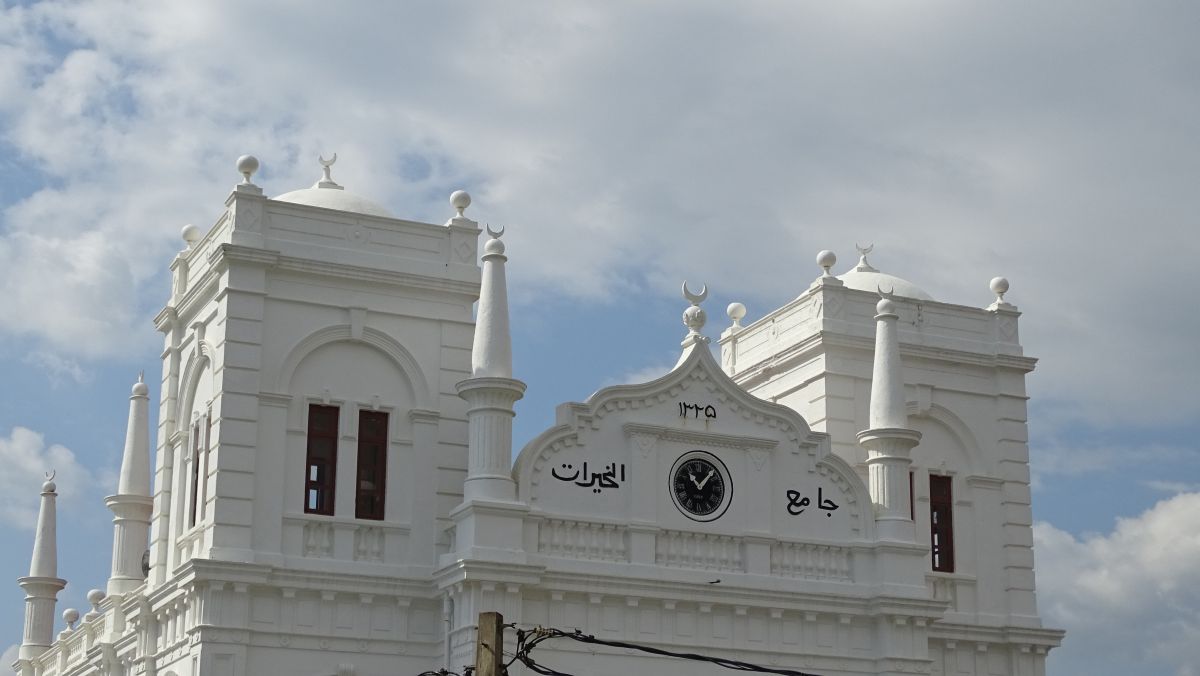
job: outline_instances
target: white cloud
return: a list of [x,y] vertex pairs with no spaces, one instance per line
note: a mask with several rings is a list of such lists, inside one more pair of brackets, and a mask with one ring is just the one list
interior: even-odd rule
[[18,426],[13,428],[8,437],[0,437],[0,467],[5,468],[0,474],[0,524],[18,529],[33,530],[36,524],[40,498],[40,488],[44,482],[46,473],[53,470],[58,493],[64,502],[78,502],[82,498],[93,494],[98,487],[97,482],[91,471],[79,463],[72,451],[62,445],[54,444],[47,446],[43,434]]
[[77,361],[59,354],[39,350],[27,354],[24,362],[41,367],[46,373],[55,388],[67,381],[77,384],[85,384],[91,381],[91,373],[81,367]]
[[19,652],[19,644],[14,644],[7,647],[0,656],[0,666],[7,667],[17,660]]
[[1063,646],[1052,653],[1051,669],[1053,673],[1123,674],[1128,673],[1171,673],[1180,676],[1200,675],[1200,565],[1200,493],[1184,493],[1165,500],[1139,516],[1119,520],[1113,532],[1077,538],[1044,522],[1034,525],[1039,604],[1045,623],[1069,630]]
[[1191,299],[1189,260],[1200,254],[1200,239],[1176,234],[1194,215],[1195,158],[1200,151],[1200,91],[1188,74],[1199,48],[1188,29],[1196,17],[1106,5],[1083,27],[1073,8],[937,4],[903,15],[875,4],[770,4],[759,10],[716,2],[578,6],[555,3],[454,9],[453,5],[311,5],[287,8],[246,1],[158,5],[94,0],[5,8],[0,32],[0,109],[5,138],[41,187],[4,211],[0,255],[0,331],[34,336],[50,351],[93,358],[151,348],[149,321],[166,292],[162,272],[183,223],[211,224],[234,181],[233,158],[250,150],[264,162],[259,182],[273,195],[313,182],[317,153],[339,152],[338,181],[389,204],[401,215],[439,221],[450,214],[444,198],[456,186],[472,189],[475,215],[509,227],[514,297],[528,301],[541,292],[598,300],[674,291],[678,280],[702,272],[710,285],[750,302],[794,296],[819,272],[810,262],[817,249],[835,248],[849,265],[854,241],[877,243],[876,265],[914,280],[947,301],[985,305],[987,280],[997,272],[1011,277],[1029,353],[1042,358],[1031,392],[1075,420],[1187,420],[1200,416],[1200,399],[1190,396],[1197,370],[1178,364],[1200,327]]

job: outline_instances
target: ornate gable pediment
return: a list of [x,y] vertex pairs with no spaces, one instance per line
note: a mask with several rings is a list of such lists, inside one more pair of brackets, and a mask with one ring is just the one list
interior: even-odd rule
[[585,402],[560,405],[556,425],[530,442],[520,453],[514,471],[520,499],[545,518],[620,524],[669,530],[822,542],[841,542],[869,538],[874,520],[866,486],[846,463],[831,453],[827,435],[813,431],[797,412],[746,393],[722,371],[705,344],[699,342],[669,374],[647,383],[608,387],[597,392]]

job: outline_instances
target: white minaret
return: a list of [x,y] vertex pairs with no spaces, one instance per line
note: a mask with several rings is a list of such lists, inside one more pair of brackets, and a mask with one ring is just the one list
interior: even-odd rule
[[915,531],[911,515],[908,475],[911,449],[917,445],[921,437],[920,432],[908,428],[902,366],[899,348],[896,303],[884,296],[876,305],[876,338],[869,412],[869,428],[857,434],[858,441],[868,452],[869,489],[876,511],[879,539],[909,542],[915,541]]
[[40,507],[29,575],[18,579],[18,583],[26,593],[26,607],[23,640],[18,652],[21,674],[33,673],[28,661],[42,654],[51,645],[54,638],[53,629],[57,593],[66,586],[66,581],[57,577],[56,514],[56,487],[51,471],[42,487]]
[[106,498],[105,504],[114,514],[114,528],[111,573],[107,586],[107,594],[124,594],[142,585],[145,578],[142,572],[142,557],[147,548],[153,500],[150,495],[149,416],[148,387],[139,374],[138,382],[132,388],[126,438],[117,493]]
[[[464,488],[464,503],[478,500],[511,502],[516,500],[516,487],[511,475],[512,423],[515,402],[523,396],[527,385],[512,378],[512,355],[505,268],[505,246],[500,240],[504,229],[497,232],[488,226],[487,232],[491,238],[483,246],[481,287],[472,352],[472,377],[457,384],[457,392],[468,404],[469,459]],[[460,209],[469,203],[469,196],[459,190],[451,198],[452,205]]]

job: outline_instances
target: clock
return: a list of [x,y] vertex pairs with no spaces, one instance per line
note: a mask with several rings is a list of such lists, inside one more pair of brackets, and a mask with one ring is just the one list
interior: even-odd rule
[[728,470],[724,463],[713,454],[700,450],[695,450],[684,454],[675,461],[670,474],[670,489],[673,501],[678,509],[690,519],[703,522],[713,521],[723,515],[728,508],[732,497],[732,486]]

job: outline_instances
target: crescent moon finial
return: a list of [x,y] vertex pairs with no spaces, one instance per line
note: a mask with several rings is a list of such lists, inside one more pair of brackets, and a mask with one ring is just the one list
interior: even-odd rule
[[701,286],[702,288],[699,294],[693,294],[688,288],[686,280],[682,283],[682,289],[683,297],[694,305],[698,305],[701,303],[707,298],[708,292],[706,284]]
[[44,473],[46,481],[52,481],[56,475],[56,470],[53,469]]
[[331,177],[331,167],[337,160],[337,153],[335,152],[331,159],[327,160],[319,153],[318,160],[322,167],[322,178],[315,187],[334,188],[341,187],[335,183]]
[[489,236],[497,239],[503,236],[506,229],[502,226],[498,232],[492,229],[489,224],[485,224],[485,228]]
[[885,292],[880,285],[877,285],[877,291],[880,297],[889,299],[893,296],[894,292],[894,285],[887,291]]
[[861,256],[865,256],[873,251],[873,243],[865,247],[861,247],[856,242],[855,247],[856,249]]

